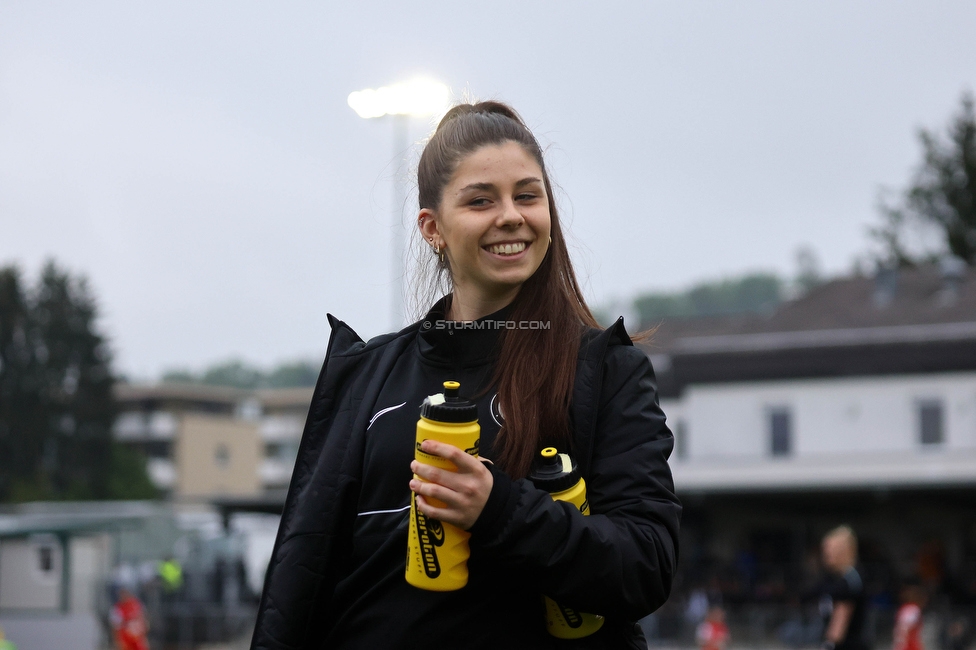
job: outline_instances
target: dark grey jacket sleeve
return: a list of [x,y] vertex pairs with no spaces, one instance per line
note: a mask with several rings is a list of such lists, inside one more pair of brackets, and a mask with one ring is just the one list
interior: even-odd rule
[[570,504],[556,501],[524,479],[514,481],[495,469],[495,483],[488,504],[471,531],[472,553],[479,553],[522,575],[528,583],[561,603],[579,610],[636,620],[658,608],[667,599],[676,567],[680,509],[667,461],[674,443],[658,401],[654,374],[646,354],[633,346],[611,346],[607,351],[589,473],[586,477],[591,516],[584,516]]

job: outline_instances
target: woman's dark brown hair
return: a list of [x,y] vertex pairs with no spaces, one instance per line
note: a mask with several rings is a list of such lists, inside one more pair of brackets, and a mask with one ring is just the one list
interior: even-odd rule
[[494,445],[495,461],[515,478],[527,476],[536,453],[545,446],[554,445],[568,452],[571,440],[569,412],[581,336],[586,326],[599,327],[584,299],[572,267],[540,146],[517,113],[501,102],[487,101],[455,106],[443,118],[423,151],[418,168],[419,206],[436,212],[441,203],[443,192],[462,159],[483,146],[515,142],[534,158],[542,170],[551,221],[551,245],[539,268],[522,286],[512,305],[509,321],[547,321],[549,328],[502,330],[500,337],[500,354],[495,374],[499,402],[504,421]]

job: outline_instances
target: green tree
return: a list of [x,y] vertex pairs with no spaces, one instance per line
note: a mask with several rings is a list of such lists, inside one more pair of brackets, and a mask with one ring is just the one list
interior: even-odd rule
[[232,360],[208,368],[201,377],[201,383],[213,385],[227,386],[248,389],[258,388],[262,385],[264,378],[262,371],[239,360]]
[[784,284],[776,275],[765,273],[755,273],[736,278],[698,284],[683,292],[645,294],[634,300],[634,307],[639,316],[642,327],[655,326],[663,320],[727,315],[739,313],[756,313],[772,311],[780,303]]
[[[112,391],[114,379],[111,369],[111,355],[105,338],[96,330],[97,306],[84,277],[73,277],[50,261],[44,268],[35,288],[25,291],[16,268],[0,269],[0,408],[0,463],[5,463],[0,478],[0,500],[129,498],[143,495],[146,483],[144,464],[134,470],[144,478],[118,480],[120,451],[112,437],[111,429],[117,410]],[[137,495],[117,488],[127,485],[137,490]]]
[[161,379],[163,383],[199,383],[198,379],[191,371],[184,369],[173,369],[164,372]]
[[5,500],[30,472],[24,469],[34,467],[42,449],[43,441],[31,425],[39,415],[37,392],[35,388],[34,355],[28,340],[30,316],[20,274],[16,267],[0,268],[0,500]]
[[301,387],[314,386],[318,377],[319,367],[309,361],[298,361],[296,362],[280,364],[269,373],[266,380],[267,386],[272,388]]
[[147,470],[147,458],[142,452],[122,444],[114,443],[112,449],[110,478],[109,483],[109,493],[112,498],[123,499],[153,499],[159,497],[159,492],[149,478]]
[[933,132],[921,129],[918,136],[923,150],[923,161],[916,170],[912,182],[902,195],[900,204],[893,206],[881,201],[882,225],[871,230],[871,236],[882,245],[882,262],[889,265],[910,265],[932,258],[932,253],[912,254],[912,243],[905,242],[906,232],[911,225],[923,225],[936,228],[943,241],[944,251],[976,266],[976,117],[972,95],[967,93],[962,96],[960,110],[951,120],[945,139]]
[[179,383],[192,383],[248,389],[265,388],[313,387],[318,377],[319,366],[309,361],[298,361],[279,364],[270,371],[265,371],[240,360],[234,359],[210,366],[199,375],[184,369],[167,370],[162,376],[162,382]]

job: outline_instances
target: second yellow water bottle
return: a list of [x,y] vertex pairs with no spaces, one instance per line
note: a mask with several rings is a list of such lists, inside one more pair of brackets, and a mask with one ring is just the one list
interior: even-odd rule
[[[554,500],[572,503],[584,515],[589,515],[589,507],[586,495],[585,482],[580,475],[577,467],[568,454],[559,454],[554,446],[543,449],[529,480],[538,488],[546,490]],[[588,636],[599,630],[604,622],[604,617],[600,615],[584,613],[558,603],[544,595],[547,630],[552,636],[563,639],[575,639]]]

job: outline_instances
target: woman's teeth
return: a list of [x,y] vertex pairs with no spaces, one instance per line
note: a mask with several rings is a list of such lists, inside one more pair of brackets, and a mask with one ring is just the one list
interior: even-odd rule
[[486,247],[486,250],[494,254],[505,255],[512,255],[520,253],[526,249],[526,242],[519,242],[512,244],[502,244]]

